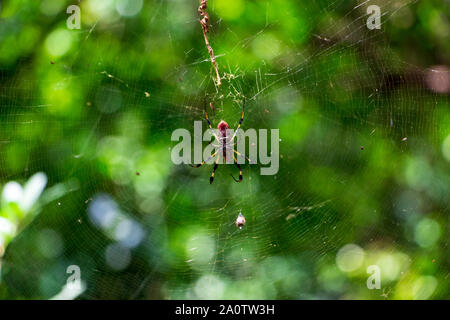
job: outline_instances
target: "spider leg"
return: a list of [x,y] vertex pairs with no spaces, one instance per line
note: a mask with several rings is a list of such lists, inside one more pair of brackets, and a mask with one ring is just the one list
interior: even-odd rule
[[235,182],[240,183],[243,179],[242,170],[240,166],[241,165],[237,163],[237,160],[235,156],[233,154],[234,162],[239,170],[239,180],[235,178],[232,174],[230,174],[234,180]]
[[255,162],[251,160],[251,159],[237,151],[233,149],[233,152],[237,154],[239,156],[240,156],[248,161],[249,161],[250,164],[255,164]]
[[205,160],[203,161],[199,164],[194,165],[190,164],[190,166],[196,168],[200,167],[210,160],[216,156],[219,151],[218,149],[215,153],[214,153],[209,157]]
[[212,184],[214,180],[214,178],[215,172],[218,166],[218,164],[220,157],[218,156],[215,163],[210,179],[210,184]]
[[242,114],[240,119],[239,122],[238,126],[230,140],[229,140],[230,142],[233,141],[236,136],[237,133],[240,128],[242,123],[244,119],[244,115],[245,111],[244,112],[245,102],[245,97],[243,102],[242,109]]
[[209,119],[206,109],[206,101],[205,103],[204,109],[205,113],[205,116],[210,130],[212,134],[215,138],[218,143],[220,143],[220,141],[216,133],[215,134],[213,127],[212,129],[211,121]]
[[235,143],[226,143],[225,146],[226,148],[231,149],[229,148],[234,147]]

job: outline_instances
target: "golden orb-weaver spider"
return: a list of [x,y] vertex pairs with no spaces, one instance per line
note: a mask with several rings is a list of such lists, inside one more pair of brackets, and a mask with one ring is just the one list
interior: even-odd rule
[[206,105],[205,108],[205,114],[206,120],[210,129],[218,144],[219,145],[214,145],[218,149],[205,160],[198,164],[190,166],[197,168],[202,166],[206,163],[212,159],[217,156],[212,172],[210,179],[210,184],[212,184],[214,180],[215,172],[219,164],[220,153],[226,163],[227,150],[233,151],[233,155],[234,163],[237,167],[239,171],[239,179],[237,179],[231,174],[232,178],[238,183],[243,180],[243,176],[241,167],[236,158],[234,154],[235,154],[245,159],[250,163],[254,163],[249,158],[234,149],[234,145],[233,141],[237,134],[239,130],[244,119],[245,108],[245,98],[242,107],[242,114],[237,128],[230,139],[229,131],[229,126],[227,122],[223,120],[220,121],[217,127],[217,134],[213,129],[206,110]]

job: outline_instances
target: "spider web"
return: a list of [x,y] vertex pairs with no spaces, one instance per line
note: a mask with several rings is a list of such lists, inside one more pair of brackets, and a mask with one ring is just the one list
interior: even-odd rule
[[[83,2],[80,10],[91,12],[80,31],[73,31],[73,47],[64,58],[51,63],[43,53],[20,58],[13,68],[1,68],[2,123],[0,180],[24,182],[37,171],[47,173],[47,189],[62,184],[66,186],[60,197],[43,205],[42,210],[11,243],[2,260],[2,279],[7,297],[49,298],[60,292],[69,276],[65,269],[70,265],[79,266],[85,287],[80,298],[163,298],[168,299],[263,298],[380,298],[380,291],[366,289],[366,267],[391,258],[393,265],[381,265],[383,290],[393,291],[392,297],[401,297],[402,288],[435,281],[434,296],[445,296],[448,265],[442,260],[431,273],[416,265],[422,260],[440,259],[435,249],[418,254],[410,226],[431,211],[433,220],[444,224],[448,205],[448,177],[445,173],[440,146],[448,131],[448,117],[444,116],[449,96],[431,90],[423,75],[433,72],[429,64],[391,50],[391,25],[416,12],[421,4],[415,1],[312,1],[302,5],[273,1],[245,3],[246,10],[266,13],[246,27],[246,14],[238,20],[219,19],[227,11],[210,0],[211,31],[208,35],[215,52],[224,84],[215,86],[214,73],[201,34],[195,1],[147,1],[136,17],[121,18],[112,0],[101,15],[93,11],[96,1]],[[247,102],[243,129],[280,129],[280,170],[275,176],[260,176],[260,165],[243,165],[244,181],[238,185],[231,179],[234,166],[219,166],[213,185],[209,185],[210,165],[198,169],[171,164],[172,132],[179,127],[193,130],[193,121],[204,119],[204,102],[213,102],[214,110],[207,106],[214,127],[222,118],[235,128],[240,115],[240,102],[244,96]],[[356,244],[365,255],[359,267],[347,273],[339,262],[339,250],[346,244]],[[368,30],[366,8],[373,3],[381,8],[381,30]],[[67,17],[62,10],[46,19],[62,31]],[[233,224],[241,211],[247,223],[241,230]],[[28,14],[25,8],[14,13],[17,20]],[[11,154],[21,155],[18,163],[11,165]],[[36,8],[35,21],[44,15],[41,8]]]

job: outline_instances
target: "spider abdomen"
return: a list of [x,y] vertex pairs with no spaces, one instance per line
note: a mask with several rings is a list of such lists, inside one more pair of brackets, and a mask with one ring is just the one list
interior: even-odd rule
[[222,151],[223,158],[226,162],[226,156],[227,150],[226,146],[228,138],[228,132],[229,126],[227,122],[222,120],[221,120],[218,125],[217,127],[219,139],[220,139],[221,143],[220,143]]

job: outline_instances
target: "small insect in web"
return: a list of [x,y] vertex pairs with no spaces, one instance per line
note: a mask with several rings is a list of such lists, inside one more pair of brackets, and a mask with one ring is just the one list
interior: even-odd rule
[[236,227],[238,227],[239,229],[243,229],[241,228],[245,225],[246,221],[246,220],[243,214],[240,212],[237,217],[235,223]]
[[226,163],[227,150],[232,151],[234,162],[237,167],[239,171],[239,179],[236,179],[231,173],[231,175],[235,182],[241,182],[243,178],[242,170],[240,165],[237,161],[236,157],[234,154],[245,159],[250,163],[254,163],[251,159],[234,149],[234,145],[233,141],[237,134],[239,130],[244,119],[244,115],[245,99],[244,99],[242,107],[242,114],[238,124],[237,128],[230,138],[229,131],[229,126],[227,122],[223,120],[220,121],[217,127],[217,134],[213,129],[206,110],[206,103],[205,106],[205,116],[209,127],[218,145],[213,145],[218,149],[205,160],[198,164],[190,166],[197,168],[202,166],[206,163],[212,159],[217,156],[210,179],[210,184],[212,184],[214,180],[215,172],[218,166],[221,154]]

